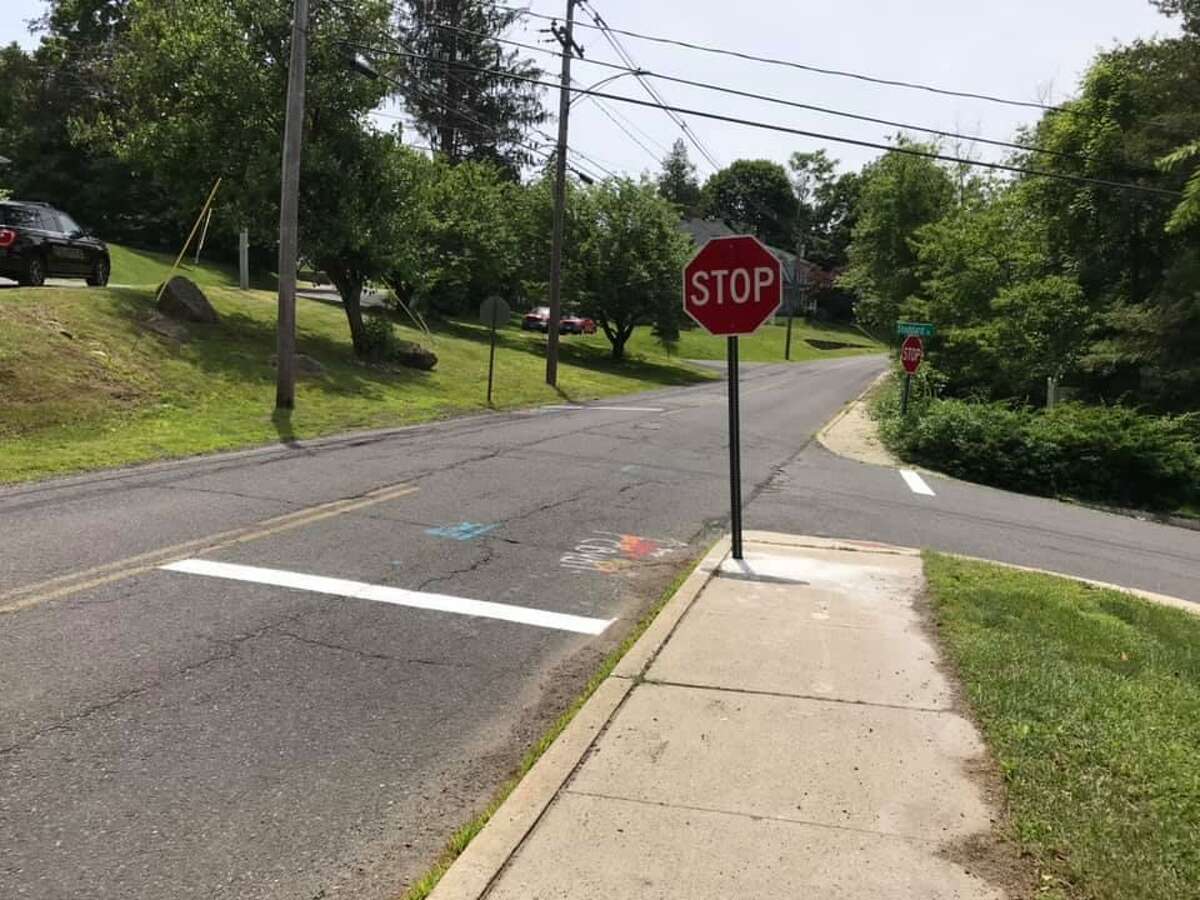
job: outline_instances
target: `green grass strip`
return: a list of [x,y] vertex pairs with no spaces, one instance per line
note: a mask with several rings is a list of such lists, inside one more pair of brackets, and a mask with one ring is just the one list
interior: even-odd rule
[[451,837],[434,866],[403,895],[403,900],[425,900],[448,869],[480,832],[523,778],[574,718],[623,657],[642,635],[696,567],[702,557],[697,557],[678,574],[617,647],[609,654],[591,677],[582,692],[541,737],[525,754],[515,774],[501,785],[482,812],[458,829]]
[[1040,864],[1046,898],[1173,900],[1200,896],[1200,618],[1127,595],[1069,580],[926,553],[925,568],[937,622],[1007,786],[1014,837]]

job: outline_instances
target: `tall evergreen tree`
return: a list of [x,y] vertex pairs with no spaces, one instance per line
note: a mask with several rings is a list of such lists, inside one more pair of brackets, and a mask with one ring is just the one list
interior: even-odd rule
[[398,13],[399,41],[416,55],[407,59],[399,74],[402,100],[418,123],[418,130],[451,164],[466,160],[495,162],[515,177],[531,160],[527,131],[546,120],[539,87],[504,77],[508,74],[537,79],[544,73],[531,61],[496,40],[517,18],[520,12],[499,6],[494,0],[405,0]]
[[696,176],[696,166],[691,162],[683,138],[675,140],[669,155],[662,160],[662,171],[657,180],[660,195],[677,206],[684,217],[693,218],[700,214],[702,205],[702,191]]

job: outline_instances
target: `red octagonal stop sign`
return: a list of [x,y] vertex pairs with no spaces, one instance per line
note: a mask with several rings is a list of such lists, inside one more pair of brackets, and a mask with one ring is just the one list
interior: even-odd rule
[[921,337],[909,334],[903,341],[901,347],[900,358],[904,369],[908,375],[914,375],[920,367],[924,354],[923,341]]
[[710,239],[684,268],[683,303],[685,312],[711,334],[723,336],[751,334],[775,314],[782,301],[782,268],[779,260],[754,236],[730,236]]

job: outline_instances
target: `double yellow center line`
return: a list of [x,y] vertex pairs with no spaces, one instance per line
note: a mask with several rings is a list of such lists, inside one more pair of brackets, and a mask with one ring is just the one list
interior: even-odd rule
[[165,564],[264,538],[401,497],[416,492],[419,488],[410,484],[402,483],[383,487],[355,497],[332,501],[254,523],[243,527],[172,545],[91,568],[0,593],[0,614],[11,613],[153,570]]

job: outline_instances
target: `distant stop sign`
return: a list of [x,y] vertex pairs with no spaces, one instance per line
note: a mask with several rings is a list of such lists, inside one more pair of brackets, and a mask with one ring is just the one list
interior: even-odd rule
[[762,243],[752,236],[731,236],[710,239],[695,255],[684,269],[683,299],[684,311],[712,335],[733,336],[751,334],[775,314],[782,301],[782,268],[780,262]]
[[923,339],[917,336],[911,335],[906,337],[901,346],[900,358],[903,368],[909,376],[916,373],[923,359],[924,354]]

